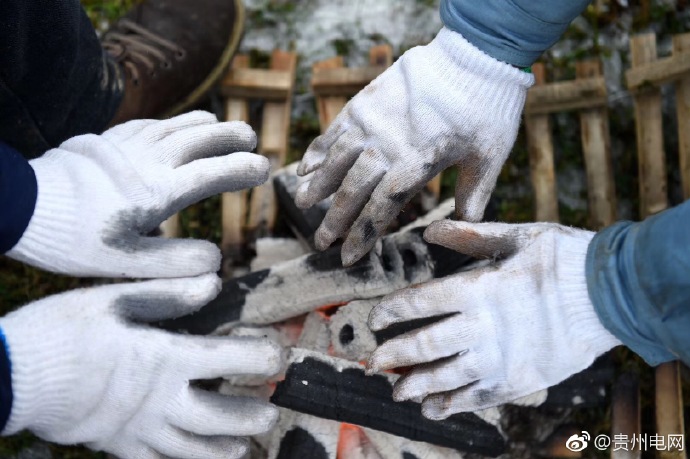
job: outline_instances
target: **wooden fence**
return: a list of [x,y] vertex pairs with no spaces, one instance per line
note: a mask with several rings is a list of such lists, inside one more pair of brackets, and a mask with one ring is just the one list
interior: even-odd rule
[[[525,110],[525,121],[530,161],[531,179],[534,190],[536,220],[558,222],[558,198],[549,113],[575,110],[579,112],[583,152],[587,175],[590,223],[593,229],[599,229],[616,221],[616,201],[607,110],[607,93],[599,61],[583,61],[576,64],[576,80],[565,82],[547,83],[543,64],[535,64],[533,68],[536,84],[529,92]],[[668,205],[666,158],[663,145],[661,84],[675,84],[679,147],[679,167],[685,200],[690,198],[690,34],[676,35],[673,40],[673,55],[662,59],[657,58],[656,39],[654,33],[632,37],[630,45],[632,67],[626,73],[627,87],[633,94],[639,169],[640,216],[644,218],[666,209]],[[657,366],[655,400],[656,433],[660,435],[684,434],[683,411],[679,364],[672,362]],[[612,434],[635,435],[641,431],[638,384],[627,375],[615,386]],[[640,451],[619,450],[611,453],[613,458],[640,458]],[[675,450],[659,452],[659,458],[686,459],[685,451]]]

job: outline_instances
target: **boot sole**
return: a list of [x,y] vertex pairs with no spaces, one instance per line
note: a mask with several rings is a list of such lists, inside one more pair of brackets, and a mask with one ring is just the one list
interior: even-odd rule
[[191,106],[197,103],[208,91],[211,87],[215,85],[224,74],[228,67],[232,58],[237,50],[244,31],[245,17],[245,8],[242,0],[234,0],[236,14],[235,17],[235,26],[228,42],[217,65],[213,68],[211,72],[194,91],[178,102],[170,109],[159,116],[163,119],[174,116],[185,111]]

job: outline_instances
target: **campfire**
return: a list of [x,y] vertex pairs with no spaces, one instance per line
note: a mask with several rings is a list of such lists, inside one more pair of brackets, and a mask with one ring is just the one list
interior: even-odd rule
[[[613,369],[605,361],[551,389],[516,402],[513,406],[455,415],[443,421],[432,421],[422,416],[419,401],[393,402],[392,385],[405,369],[371,375],[365,375],[364,363],[376,346],[391,338],[429,324],[429,320],[411,322],[375,333],[369,330],[367,323],[369,313],[382,296],[405,287],[472,268],[483,262],[444,248],[426,243],[421,234],[430,222],[451,216],[453,209],[453,200],[445,201],[425,213],[421,199],[413,200],[409,214],[421,216],[410,223],[395,222],[393,228],[366,257],[349,267],[342,267],[339,245],[318,253],[312,248],[313,235],[330,204],[328,199],[308,211],[299,210],[294,203],[295,193],[303,178],[297,177],[294,163],[274,173],[273,180],[280,215],[294,232],[295,239],[259,239],[256,243],[257,256],[251,262],[252,272],[227,279],[219,296],[195,315],[168,321],[162,324],[165,328],[196,334],[228,334],[234,336],[269,336],[282,344],[288,352],[287,370],[270,382],[239,377],[224,380],[219,389],[222,393],[268,397],[282,409],[278,427],[265,436],[254,438],[253,457],[286,458],[427,458],[496,457],[511,450],[510,419],[517,410],[550,412],[555,419],[562,419],[566,411],[575,406],[595,406],[605,403]],[[559,426],[553,421],[551,427],[534,440],[534,448]]]

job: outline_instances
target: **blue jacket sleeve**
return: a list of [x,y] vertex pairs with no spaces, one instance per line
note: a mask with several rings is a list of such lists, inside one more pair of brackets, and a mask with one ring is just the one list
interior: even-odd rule
[[589,244],[586,271],[589,295],[604,326],[652,366],[678,358],[690,365],[690,199],[682,204],[638,223],[620,222],[599,232]]
[[13,396],[11,378],[11,366],[10,364],[8,348],[3,331],[0,328],[0,432],[3,431],[9,418],[12,406]]
[[34,171],[26,159],[10,146],[0,142],[0,254],[7,252],[19,241],[29,223],[35,207],[37,196],[37,183]]
[[553,45],[566,30],[570,22],[584,10],[591,0],[484,0],[480,1],[458,0],[442,0],[440,7],[441,19],[446,27],[459,33],[472,44],[496,59],[518,67],[529,67],[542,53]]

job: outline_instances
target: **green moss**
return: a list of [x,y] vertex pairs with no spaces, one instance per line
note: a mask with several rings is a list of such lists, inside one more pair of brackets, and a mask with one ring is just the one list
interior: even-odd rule
[[82,5],[97,30],[103,31],[131,8],[143,0],[81,0]]
[[349,56],[352,51],[356,46],[355,41],[350,38],[343,38],[331,40],[331,44],[335,51],[338,56],[342,56],[346,57]]

